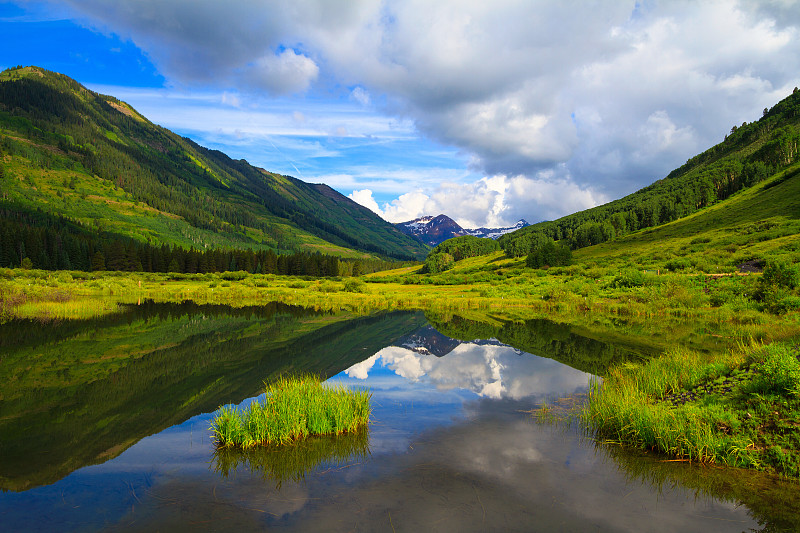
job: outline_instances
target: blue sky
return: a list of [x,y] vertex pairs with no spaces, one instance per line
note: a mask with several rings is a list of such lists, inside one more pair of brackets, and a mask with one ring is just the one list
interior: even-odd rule
[[466,227],[506,225],[522,217],[531,222],[553,218],[614,199],[651,183],[699,152],[721,141],[732,125],[753,120],[800,84],[800,7],[795,1],[627,2],[612,0],[590,3],[499,0],[491,4],[469,0],[383,2],[376,0],[124,0],[0,1],[0,67],[32,64],[67,74],[92,89],[124,99],[151,120],[206,145],[265,168],[334,187],[394,222],[444,212]]

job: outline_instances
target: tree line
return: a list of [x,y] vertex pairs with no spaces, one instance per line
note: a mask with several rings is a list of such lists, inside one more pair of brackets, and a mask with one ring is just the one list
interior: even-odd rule
[[500,249],[498,242],[492,239],[482,238],[468,235],[449,239],[441,243],[430,251],[425,261],[424,271],[428,273],[436,273],[445,271],[452,267],[454,262],[471,257],[486,255],[491,253]]
[[27,212],[3,206],[0,210],[0,268],[33,268],[47,270],[69,270],[96,271],[100,270],[191,273],[242,271],[253,273],[323,277],[354,276],[397,267],[397,262],[366,258],[358,259],[343,258],[325,254],[299,251],[289,254],[277,254],[271,250],[258,251],[235,249],[198,250],[166,245],[155,246],[109,233],[96,234],[68,219],[52,216],[39,212]]

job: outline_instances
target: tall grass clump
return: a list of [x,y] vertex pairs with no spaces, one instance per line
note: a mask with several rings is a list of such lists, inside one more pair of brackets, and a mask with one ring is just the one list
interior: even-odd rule
[[723,374],[736,362],[720,360],[712,364],[704,363],[700,355],[689,350],[677,349],[642,365],[624,365],[611,370],[601,384],[597,379],[591,383],[589,398],[581,413],[583,420],[604,440],[655,451],[681,459],[704,462],[717,462],[738,466],[753,466],[754,459],[746,449],[753,443],[734,431],[720,431],[720,429],[738,426],[735,415],[719,405],[687,402],[682,405],[676,406],[664,401],[666,397],[694,384]]
[[280,377],[276,382],[265,383],[265,400],[252,402],[248,408],[240,410],[232,406],[222,406],[212,422],[211,428],[218,446],[250,448],[259,445],[285,444],[299,440],[311,435],[325,435],[352,432],[367,424],[370,413],[370,392],[365,390],[352,390],[342,385],[324,387],[319,377],[308,375]]

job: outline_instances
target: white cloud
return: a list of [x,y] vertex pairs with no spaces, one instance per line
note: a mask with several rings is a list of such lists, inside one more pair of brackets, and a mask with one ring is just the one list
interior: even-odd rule
[[[598,1],[593,3],[459,0],[388,2],[377,0],[330,2],[323,0],[276,0],[267,7],[245,0],[117,0],[71,0],[70,4],[87,25],[128,38],[144,50],[173,85],[278,94],[307,93],[328,100],[377,110],[437,142],[460,149],[480,179],[469,184],[457,179],[439,187],[416,183],[409,176],[393,191],[398,197],[381,208],[388,220],[443,212],[469,225],[549,218],[628,193],[658,179],[690,157],[720,141],[732,125],[756,119],[764,107],[770,107],[800,84],[800,15],[796,3],[775,1],[653,2]],[[360,118],[339,119],[335,110],[307,113],[304,131],[326,136],[355,137],[366,133]],[[223,124],[222,116],[203,120],[207,124]]]
[[581,187],[566,177],[555,177],[553,172],[543,172],[533,178],[520,175],[514,177],[496,176],[462,184],[446,182],[427,191],[418,190],[403,194],[380,208],[370,189],[353,191],[350,198],[373,211],[386,220],[394,223],[408,221],[424,215],[447,214],[464,228],[490,227],[503,227],[511,225],[520,219],[547,220],[554,219],[566,214],[596,206],[609,201],[608,197],[587,187]]
[[273,94],[283,94],[301,92],[307,89],[312,82],[318,77],[319,69],[313,60],[292,50],[285,50],[277,54],[268,54],[258,58],[252,63],[247,66],[244,77],[247,82],[257,88],[264,89]]
[[356,101],[363,106],[367,106],[371,104],[371,100],[368,92],[361,87],[356,87],[351,91],[350,95],[352,99]]
[[400,195],[397,199],[384,205],[382,210],[379,214],[385,219],[391,222],[402,222],[414,219],[424,215],[435,211],[435,207],[429,207],[430,198],[420,190],[417,190]]
[[347,376],[353,378],[363,380],[367,379],[369,372],[379,358],[380,357],[376,354],[363,361],[352,366],[345,371]]
[[355,190],[347,196],[354,201],[367,208],[379,215],[383,214],[378,204],[372,196],[372,191],[368,189],[364,189],[362,190]]

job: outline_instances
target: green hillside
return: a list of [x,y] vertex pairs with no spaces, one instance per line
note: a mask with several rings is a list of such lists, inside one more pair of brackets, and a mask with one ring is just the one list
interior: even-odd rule
[[768,259],[794,263],[800,258],[800,162],[764,181],[706,209],[670,223],[638,232],[581,250],[575,255],[576,261],[594,262],[598,264],[619,265],[630,263],[649,269],[674,271],[693,270],[710,273],[735,271],[738,265],[752,261],[762,266]]
[[532,245],[544,239],[562,240],[575,249],[602,243],[639,230],[653,227],[677,220],[714,205],[787,169],[797,162],[800,145],[800,91],[795,89],[794,93],[770,109],[765,109],[763,115],[758,121],[738,127],[734,126],[725,141],[692,158],[666,177],[632,194],[604,205],[569,215],[557,220],[538,223],[503,236],[499,241],[509,257],[527,255]]
[[5,219],[25,227],[33,216],[50,228],[72,223],[95,236],[157,246],[166,245],[205,250],[224,248],[319,253],[348,257],[364,257],[371,253],[399,259],[421,258],[427,249],[367,209],[326,186],[312,184],[261,169],[206,148],[151,123],[129,105],[111,96],[96,94],[66,76],[35,67],[8,69],[0,74],[0,209]]
[[513,258],[500,251],[454,262],[447,271],[425,275],[420,268],[417,272],[391,271],[371,276],[371,280],[400,280],[399,272],[411,283],[424,283],[448,285],[493,281],[494,287],[503,279],[506,285],[515,286],[530,280],[567,274],[600,282],[607,278],[608,283],[626,269],[649,271],[654,275],[671,272],[691,274],[702,273],[711,274],[732,273],[748,265],[757,272],[769,262],[780,262],[791,265],[800,262],[800,163],[795,163],[763,181],[709,207],[670,223],[637,231],[605,242],[576,250],[571,259],[571,266],[537,269],[527,265],[524,257]]

